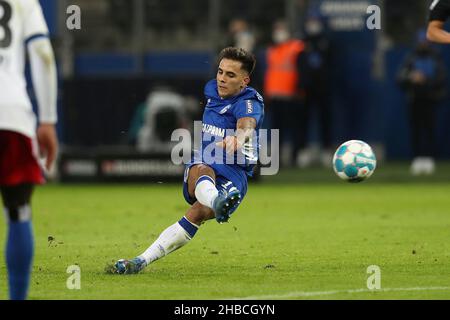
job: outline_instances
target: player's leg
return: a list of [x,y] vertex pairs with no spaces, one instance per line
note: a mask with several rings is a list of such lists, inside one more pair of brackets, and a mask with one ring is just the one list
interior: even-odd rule
[[218,192],[215,186],[215,174],[213,169],[208,166],[201,164],[196,164],[186,168],[183,186],[183,193],[186,201],[192,205],[184,217],[164,230],[159,236],[142,254],[131,260],[120,259],[112,268],[112,272],[122,274],[131,274],[139,272],[149,264],[180,248],[189,242],[195,235],[201,223],[214,217],[214,213],[212,209],[200,203],[196,198],[197,196],[205,203],[212,203]]
[[[112,268],[112,272],[123,274],[130,274],[139,272],[149,264],[186,245],[195,235],[199,227],[202,223],[215,217],[220,222],[226,222],[231,214],[230,210],[235,210],[237,201],[240,201],[240,194],[237,188],[228,193],[222,192],[219,196],[219,192],[215,186],[215,171],[206,165],[195,165],[187,168],[184,181],[183,192],[186,199],[192,205],[184,217],[174,224],[165,229],[154,243],[139,256],[131,260],[120,259]],[[200,203],[197,198],[201,198],[205,204]]]
[[29,184],[23,184],[18,186],[6,187],[1,187],[1,191],[5,213],[8,225],[8,233],[6,245],[6,261],[8,273],[9,291],[10,299],[15,300],[22,300],[26,299],[29,285],[33,254],[34,243],[33,242],[33,235],[31,221],[31,207],[30,205],[33,186]]
[[291,146],[292,144],[291,152],[289,156],[289,163],[294,166],[296,165],[297,159],[302,149],[302,142],[301,138],[302,132],[301,133],[302,128],[299,127],[298,122],[302,115],[304,108],[304,99],[297,98],[293,98],[286,103],[286,107],[284,110],[284,121],[285,125],[289,128],[291,137]]
[[[210,166],[203,164],[198,164],[189,168],[187,180],[187,186],[189,197],[194,198],[201,204],[213,210],[214,202],[218,195],[218,191],[216,187],[215,182],[216,176],[214,170]],[[189,217],[193,219],[192,223],[201,224],[204,220],[202,215],[198,216],[194,214],[203,211],[194,210],[194,213],[188,213]]]
[[5,252],[7,265],[10,297],[12,299],[26,299],[29,284],[34,246],[31,219],[31,197],[34,185],[44,183],[41,169],[38,163],[36,155],[36,146],[31,139],[18,133],[9,131],[0,131],[0,190],[3,201],[5,214],[8,226],[8,232]]
[[[137,273],[153,262],[180,248],[188,243],[195,235],[201,223],[207,220],[214,218],[214,214],[213,210],[203,205],[196,201],[188,211],[184,217],[164,230],[159,236],[142,254],[131,260],[120,259],[113,267],[112,270],[113,273],[126,274],[130,274]],[[198,225],[190,220],[198,221]]]
[[[144,259],[147,265],[186,245],[195,235],[201,223],[207,220],[214,218],[214,212],[209,208],[196,201],[187,212],[185,216],[181,218],[178,222],[170,226],[162,232],[156,241],[145,251],[139,257]],[[191,221],[190,217],[195,217],[196,221],[200,221],[197,224]]]
[[435,133],[436,113],[436,102],[430,99],[425,99],[421,103],[422,116],[423,122],[423,141],[422,139],[423,147],[423,154],[427,157],[433,158],[435,155],[435,136],[434,131]]
[[[202,205],[206,207],[201,210],[189,210],[185,217],[191,222],[197,225],[199,225],[205,221],[215,217],[218,222],[226,222],[229,218],[229,212],[233,206],[240,201],[241,197],[240,192],[237,188],[228,193],[224,190],[220,192],[216,185],[216,173],[210,166],[203,164],[197,164],[188,169],[187,183],[188,197],[197,201]],[[208,208],[212,210],[207,210]]]
[[321,157],[322,166],[329,167],[332,165],[333,154],[332,147],[332,135],[331,131],[332,121],[331,117],[332,113],[330,99],[328,94],[323,94],[317,97],[317,104],[319,116],[320,134],[320,139],[322,148],[320,157]]
[[420,105],[417,100],[418,99],[414,99],[410,102],[409,109],[409,118],[411,134],[411,140],[413,155],[413,160],[410,167],[410,170],[413,175],[418,175],[422,173],[422,164],[421,139],[421,125],[422,119],[421,121]]
[[431,99],[424,99],[421,103],[422,122],[423,126],[421,145],[422,145],[421,149],[424,156],[423,163],[423,174],[433,174],[435,170],[435,162],[434,158],[435,150],[435,137],[434,133],[435,127],[435,111],[436,103]]

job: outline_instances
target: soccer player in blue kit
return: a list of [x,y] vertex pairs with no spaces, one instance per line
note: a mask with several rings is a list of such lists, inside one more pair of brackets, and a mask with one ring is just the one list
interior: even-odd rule
[[204,91],[207,103],[203,114],[202,125],[202,152],[196,151],[192,161],[186,165],[183,187],[183,194],[186,200],[191,206],[185,216],[162,232],[158,238],[145,252],[131,260],[121,259],[117,261],[113,267],[113,272],[121,274],[132,274],[137,273],[153,262],[183,246],[193,238],[201,224],[208,220],[213,219],[220,223],[227,222],[231,215],[237,208],[245,196],[247,189],[247,176],[251,176],[259,154],[258,131],[262,124],[264,116],[264,105],[262,96],[254,89],[248,86],[256,61],[253,55],[240,48],[229,47],[222,50],[219,56],[219,62],[216,79],[209,81],[206,85]]

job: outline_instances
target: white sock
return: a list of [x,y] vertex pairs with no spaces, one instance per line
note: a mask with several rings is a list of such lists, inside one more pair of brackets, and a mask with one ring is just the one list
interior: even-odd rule
[[196,183],[195,192],[196,199],[202,204],[212,209],[214,201],[218,195],[218,191],[215,185],[214,180],[210,177],[205,175],[200,177],[199,177]]
[[162,232],[156,241],[143,253],[139,256],[145,260],[147,265],[154,261],[159,259],[170,253],[183,246],[192,239],[196,232],[198,228],[198,226],[192,223],[183,217],[180,221],[170,226]]

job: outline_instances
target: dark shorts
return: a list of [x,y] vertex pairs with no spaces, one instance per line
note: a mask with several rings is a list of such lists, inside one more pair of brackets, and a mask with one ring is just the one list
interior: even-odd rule
[[33,140],[26,136],[16,132],[0,130],[0,186],[13,186],[23,184],[42,184],[46,181],[43,176],[42,170],[37,159],[37,144],[33,142]]
[[[214,171],[216,175],[216,187],[219,191],[224,190],[227,192],[234,187],[240,191],[241,195],[241,204],[247,192],[247,178],[243,170],[235,169],[228,165],[204,164],[211,167]],[[189,171],[191,167],[197,164],[201,164],[201,162],[194,163],[190,163],[186,165],[183,182],[183,195],[185,199],[188,203],[192,205],[197,201],[195,197],[190,197],[188,190],[188,181]],[[237,207],[229,213],[234,212],[238,206]]]

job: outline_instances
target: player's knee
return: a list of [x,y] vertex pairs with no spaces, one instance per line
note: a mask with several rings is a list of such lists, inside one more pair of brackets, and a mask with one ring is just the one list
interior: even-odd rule
[[210,166],[206,165],[200,165],[199,170],[200,175],[208,175],[213,177],[215,176],[214,171]]
[[213,219],[215,216],[213,210],[203,205],[198,202],[196,202],[188,211],[186,215],[189,221],[198,225],[202,224],[203,223],[208,220]]
[[189,194],[191,197],[195,197],[195,190],[196,184],[199,178],[203,176],[208,176],[215,180],[215,174],[213,169],[207,165],[201,164],[197,164],[191,168],[189,172],[188,183],[188,190]]
[[21,186],[7,187],[2,187],[1,192],[4,206],[6,213],[7,218],[12,222],[23,221],[27,221],[31,220],[31,206],[30,206],[33,187],[32,185],[19,185]]

